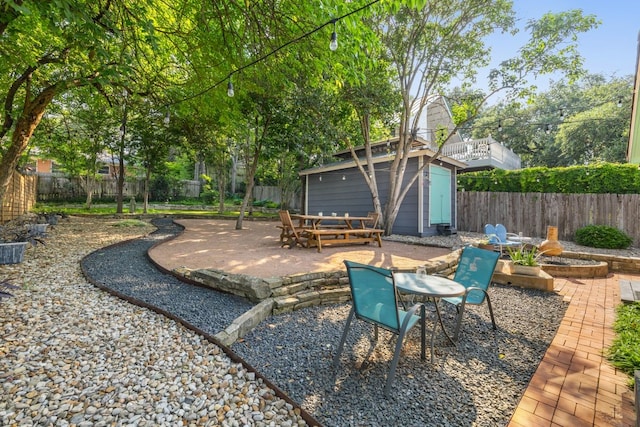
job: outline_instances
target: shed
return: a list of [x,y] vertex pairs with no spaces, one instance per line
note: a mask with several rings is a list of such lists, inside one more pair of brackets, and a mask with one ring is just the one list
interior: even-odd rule
[[[449,234],[455,232],[457,222],[456,209],[457,170],[464,168],[467,164],[445,156],[440,156],[431,163],[413,184],[401,205],[400,210],[392,230],[393,234],[422,236],[430,236],[438,234]],[[322,212],[326,215],[332,213],[364,216],[374,208],[371,192],[349,151],[335,153],[338,160],[333,163],[300,171],[303,182],[303,204],[305,212],[311,214]],[[373,156],[377,183],[382,206],[386,205],[388,198],[390,165],[394,158],[398,137],[372,144]],[[427,160],[435,154],[429,142],[418,137],[410,154],[405,175],[406,183]],[[362,148],[356,151],[362,164],[367,171],[364,152]]]

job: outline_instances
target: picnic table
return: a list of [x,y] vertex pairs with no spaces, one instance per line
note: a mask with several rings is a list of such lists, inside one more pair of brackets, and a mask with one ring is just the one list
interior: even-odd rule
[[307,215],[298,214],[290,216],[294,220],[298,220],[301,227],[306,226],[305,233],[308,239],[307,243],[307,247],[316,247],[320,253],[323,245],[348,244],[362,243],[366,244],[376,241],[380,247],[382,246],[381,237],[384,230],[366,227],[366,222],[371,221],[371,217],[343,215]]

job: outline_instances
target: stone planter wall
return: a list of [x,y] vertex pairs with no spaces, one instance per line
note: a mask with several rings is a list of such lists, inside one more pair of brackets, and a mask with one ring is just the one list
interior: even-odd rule
[[[253,309],[238,318],[224,331],[215,336],[224,345],[230,345],[270,315],[284,313],[312,306],[341,303],[348,301],[351,297],[346,270],[330,272],[317,272],[265,279],[239,274],[231,274],[218,270],[190,270],[182,268],[173,270],[173,274],[215,289],[244,297],[257,304]],[[427,261],[425,266],[429,274],[437,273],[447,275],[454,271],[460,251]]]
[[[233,274],[218,270],[199,270],[175,269],[173,274],[218,290],[242,296],[257,304],[256,306],[238,318],[224,331],[215,336],[224,345],[230,345],[270,315],[289,312],[303,308],[325,304],[333,304],[347,302],[351,297],[346,270],[327,272],[308,273],[265,279],[245,275]],[[536,276],[511,274],[508,264],[500,260],[492,281],[497,283],[534,288],[553,292],[553,277],[542,269]],[[640,273],[640,258],[627,258],[599,255],[563,252],[562,257],[604,260],[608,268],[614,271]],[[444,256],[430,260],[424,264],[428,274],[450,275],[454,272],[460,254],[459,250]]]
[[564,251],[561,256],[567,258],[582,259],[586,259],[605,262],[608,264],[609,271],[623,273],[636,273],[640,272],[640,258],[634,257],[621,257],[610,255],[595,254]]

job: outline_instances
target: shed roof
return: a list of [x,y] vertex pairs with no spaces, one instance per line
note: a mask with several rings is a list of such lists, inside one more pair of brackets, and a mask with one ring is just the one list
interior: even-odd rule
[[[388,146],[394,148],[398,141],[398,136],[390,139],[376,142],[371,144],[373,153],[373,160],[374,164],[391,161],[394,157],[396,152],[385,149]],[[356,167],[356,162],[351,158],[345,158],[345,159],[316,167],[303,170],[299,172],[299,176],[311,175],[320,173],[348,169]],[[418,137],[414,142],[415,149],[408,154],[410,158],[414,157],[425,156],[431,157],[437,153],[430,148],[430,143],[422,138]],[[446,156],[440,155],[437,160],[457,168],[465,168],[468,164]],[[359,158],[364,162],[363,147],[356,147],[355,151],[359,154]],[[336,157],[344,157],[345,153],[350,155],[350,150],[343,150],[336,153]]]

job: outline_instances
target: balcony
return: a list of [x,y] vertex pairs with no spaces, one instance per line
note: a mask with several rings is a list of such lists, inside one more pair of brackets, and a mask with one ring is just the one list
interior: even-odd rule
[[465,163],[469,166],[463,170],[466,172],[471,171],[495,169],[511,170],[520,169],[521,165],[520,157],[511,150],[492,138],[488,137],[483,139],[453,143],[449,143],[444,146],[441,154]]

